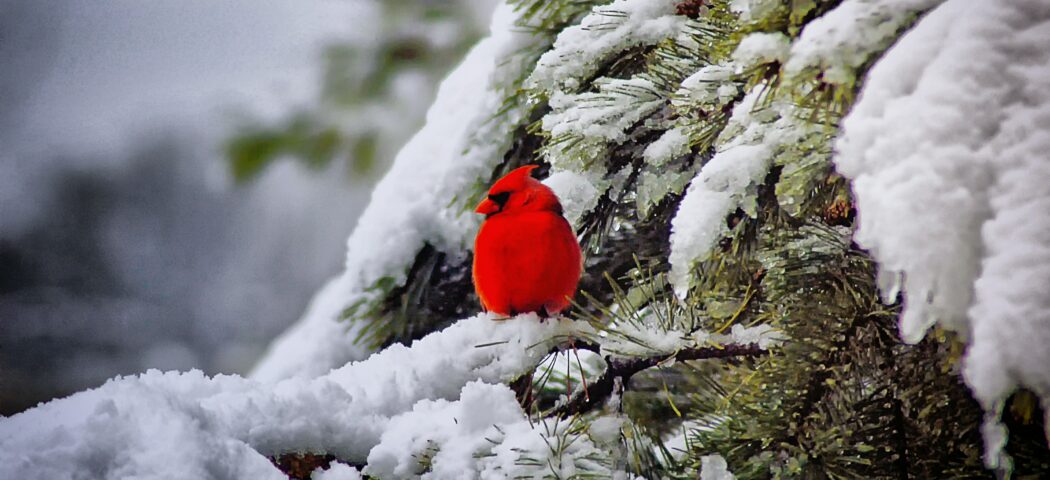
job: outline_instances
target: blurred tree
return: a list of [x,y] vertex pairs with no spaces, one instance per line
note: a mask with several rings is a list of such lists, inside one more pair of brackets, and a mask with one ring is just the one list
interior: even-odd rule
[[363,18],[375,20],[352,25],[357,30],[351,40],[330,45],[324,51],[324,69],[319,97],[314,105],[303,108],[274,124],[252,121],[242,127],[240,132],[227,142],[226,152],[233,178],[241,183],[255,178],[269,165],[282,158],[292,158],[312,169],[323,169],[338,161],[346,161],[349,173],[356,176],[373,176],[383,171],[401,145],[421,124],[438,82],[459,60],[464,52],[483,34],[492,1],[434,0],[423,2],[396,2],[380,1],[362,2]]

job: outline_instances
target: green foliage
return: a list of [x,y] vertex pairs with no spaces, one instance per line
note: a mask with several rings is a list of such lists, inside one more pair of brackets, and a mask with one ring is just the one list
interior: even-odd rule
[[[692,412],[703,427],[692,431],[692,446],[697,456],[715,451],[723,455],[738,478],[894,478],[911,475],[921,478],[960,478],[988,476],[980,461],[979,409],[953,371],[947,374],[949,344],[930,339],[917,346],[902,345],[896,333],[897,307],[886,308],[880,304],[874,282],[874,266],[864,253],[850,246],[849,229],[828,226],[819,221],[794,226],[777,222],[778,216],[766,216],[773,224],[763,226],[755,256],[762,263],[762,279],[754,299],[756,316],[764,315],[791,339],[773,354],[759,362],[735,364],[709,375],[721,386],[693,393]],[[778,208],[772,201],[762,208]]]
[[365,345],[373,349],[383,346],[387,333],[378,331],[383,324],[383,320],[386,314],[383,300],[396,297],[395,293],[398,289],[397,282],[393,277],[386,276],[381,278],[366,290],[365,295],[343,309],[340,315],[342,320],[357,319],[364,321],[364,326],[359,331],[354,343]]
[[300,159],[304,165],[316,170],[327,166],[333,159],[337,153],[343,140],[341,133],[336,128],[319,125],[307,117],[299,117],[290,121],[288,125],[280,129],[260,129],[246,132],[229,141],[226,146],[226,152],[234,179],[240,182],[251,180],[260,174],[269,163],[283,156],[292,156]]

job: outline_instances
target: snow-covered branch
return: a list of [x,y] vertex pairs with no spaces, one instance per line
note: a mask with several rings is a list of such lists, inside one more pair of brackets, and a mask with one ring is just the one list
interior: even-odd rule
[[[620,392],[615,392],[617,384],[625,386],[632,376],[647,369],[661,365],[668,365],[682,361],[739,357],[752,357],[769,353],[766,349],[755,343],[747,344],[732,344],[716,347],[700,347],[683,349],[670,356],[656,356],[627,358],[607,357],[607,369],[595,380],[588,383],[585,388],[575,393],[565,402],[558,405],[546,415],[563,418],[588,412],[604,403],[610,396]],[[599,350],[594,344],[581,345],[577,344],[578,348],[591,348]]]
[[996,422],[1004,399],[1018,386],[1026,386],[1041,396],[1045,410],[1050,404],[1050,295],[1046,294],[1050,285],[1050,165],[1047,161],[1050,139],[1050,6],[1039,0],[1009,2],[948,1],[924,17],[870,72],[864,94],[844,123],[844,134],[837,146],[836,167],[854,181],[860,223],[855,239],[880,262],[883,294],[889,300],[903,292],[904,311],[899,322],[902,337],[916,343],[935,322],[966,335],[971,341],[965,360],[965,377],[990,415],[985,428],[989,465],[1007,468],[1008,460],[1001,454],[1006,431]]
[[[114,379],[101,387],[46,404],[0,422],[0,478],[76,478],[80,471],[99,478],[124,478],[138,476],[213,478],[283,478],[266,457],[285,452],[325,452],[350,462],[400,474],[415,468],[404,455],[421,454],[456,435],[473,443],[456,443],[459,450],[441,449],[432,460],[437,470],[439,461],[457,455],[491,454],[503,443],[489,443],[498,429],[504,429],[506,442],[527,442],[532,432],[510,389],[503,384],[530,372],[554,346],[579,331],[589,331],[589,324],[561,319],[540,320],[532,314],[500,322],[483,313],[416,341],[410,348],[398,345],[314,379],[292,378],[272,384],[230,376],[205,377],[199,370],[185,373],[150,371],[141,375]],[[509,450],[478,469],[515,469],[516,454]]]

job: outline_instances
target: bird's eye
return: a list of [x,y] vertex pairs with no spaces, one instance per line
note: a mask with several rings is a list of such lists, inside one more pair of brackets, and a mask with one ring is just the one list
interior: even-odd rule
[[490,198],[488,199],[498,204],[502,209],[505,204],[509,198],[510,192],[499,192],[501,193],[491,194],[487,197]]

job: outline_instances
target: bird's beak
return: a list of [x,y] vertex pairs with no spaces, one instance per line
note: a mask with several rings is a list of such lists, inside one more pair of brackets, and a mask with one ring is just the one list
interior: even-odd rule
[[488,198],[484,198],[478,205],[475,210],[476,213],[482,214],[487,216],[498,212],[501,208],[499,204],[495,202]]

